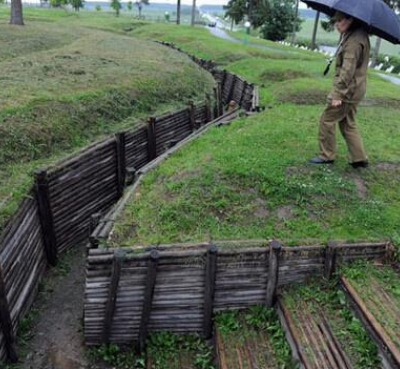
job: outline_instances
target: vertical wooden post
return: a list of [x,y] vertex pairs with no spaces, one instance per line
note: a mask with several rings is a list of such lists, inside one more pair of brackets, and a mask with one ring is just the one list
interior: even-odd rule
[[194,101],[190,100],[188,103],[189,116],[190,122],[191,131],[194,132],[196,129],[195,112],[195,106]]
[[210,94],[206,94],[206,123],[211,122],[213,119],[213,111],[211,103],[211,98]]
[[214,114],[214,119],[218,117],[219,117],[219,98],[218,85],[219,84],[215,85],[213,89],[214,91],[214,106],[213,110]]
[[281,244],[277,240],[273,240],[270,244],[269,252],[268,273],[268,278],[266,294],[266,306],[271,308],[274,304],[276,299],[276,294],[278,283],[279,267],[279,263],[280,255],[282,248]]
[[214,244],[210,244],[207,251],[206,255],[205,276],[205,285],[204,308],[203,335],[207,339],[212,336],[212,320],[214,300],[215,288],[216,275],[217,259],[217,248]]
[[156,137],[155,126],[156,118],[154,117],[149,117],[148,120],[148,151],[149,161],[150,161],[154,160],[157,156],[157,148]]
[[96,236],[92,236],[93,233],[97,227],[99,225],[102,214],[100,213],[93,213],[91,217],[89,228],[89,242],[87,245],[86,251],[88,255],[88,253],[90,249],[97,249],[99,246],[99,241],[97,237]]
[[336,261],[337,243],[333,241],[328,241],[327,247],[326,248],[325,259],[324,272],[324,276],[327,280],[331,279],[335,271],[336,265]]
[[120,132],[115,135],[116,139],[117,147],[117,167],[118,189],[118,194],[120,198],[123,194],[124,189],[125,185],[126,173],[126,166],[125,143],[125,132]]
[[137,170],[133,167],[127,167],[126,172],[126,184],[129,185],[133,184],[135,182],[136,178]]
[[43,242],[48,263],[54,267],[57,263],[58,254],[53,215],[51,207],[48,180],[46,171],[40,169],[35,171],[36,198],[43,237]]
[[237,79],[236,75],[232,75],[234,76],[231,78],[233,78],[232,83],[230,87],[229,92],[227,99],[227,103],[228,105],[231,101],[234,95],[234,92],[236,84]]
[[110,283],[108,291],[108,296],[106,304],[105,315],[102,338],[103,343],[108,343],[109,341],[116,304],[116,301],[119,283],[122,263],[125,258],[125,250],[120,249],[115,251],[111,270]]
[[148,325],[150,318],[152,307],[153,300],[156,281],[157,269],[159,261],[159,255],[158,251],[154,250],[150,252],[150,257],[148,261],[147,271],[146,284],[144,295],[144,300],[139,331],[139,335],[137,345],[137,350],[141,352],[145,349],[145,342],[147,337],[148,331]]
[[223,101],[222,84],[218,82],[217,84],[218,98],[218,117],[222,116],[224,112],[223,105],[224,107]]
[[15,336],[12,323],[11,314],[9,308],[3,274],[0,268],[0,329],[2,330],[4,338],[6,351],[7,355],[7,359],[12,363],[16,363],[18,360],[15,347]]
[[239,103],[239,107],[242,107],[243,102],[246,92],[248,84],[247,81],[244,81],[243,87]]

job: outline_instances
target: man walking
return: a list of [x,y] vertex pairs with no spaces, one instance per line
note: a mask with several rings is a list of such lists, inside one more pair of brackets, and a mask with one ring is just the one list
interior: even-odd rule
[[333,88],[328,97],[328,103],[320,119],[319,134],[319,144],[320,154],[308,162],[312,164],[332,164],[336,156],[336,124],[339,123],[339,127],[347,145],[350,157],[350,165],[355,168],[368,167],[368,161],[356,123],[355,119],[358,104],[364,97],[366,90],[366,83],[370,49],[370,43],[368,34],[364,26],[355,19],[338,11],[334,16],[336,28],[341,35],[341,40],[336,56],[336,67]]

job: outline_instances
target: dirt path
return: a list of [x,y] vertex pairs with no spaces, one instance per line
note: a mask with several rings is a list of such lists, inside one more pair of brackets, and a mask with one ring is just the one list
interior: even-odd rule
[[[34,320],[30,333],[32,337],[20,350],[20,356],[22,363],[17,367],[23,369],[89,369],[94,368],[85,357],[83,341],[82,324],[85,272],[85,252],[84,247],[79,247],[70,253],[63,256],[56,268],[48,272],[45,279],[44,287],[35,303],[33,311],[39,312]],[[97,369],[101,368],[96,364]]]

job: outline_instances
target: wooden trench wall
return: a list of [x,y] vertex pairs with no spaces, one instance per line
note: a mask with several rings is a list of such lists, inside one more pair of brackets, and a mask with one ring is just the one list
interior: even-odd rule
[[[215,96],[208,96],[200,103],[190,102],[184,109],[158,117],[150,117],[146,125],[130,130],[120,132],[90,146],[52,167],[35,171],[34,186],[20,204],[12,219],[6,224],[0,235],[0,361],[16,361],[15,340],[19,321],[28,313],[36,295],[40,283],[48,266],[54,266],[57,262],[58,255],[75,246],[88,238],[91,218],[94,213],[104,212],[121,197],[127,180],[147,164],[209,122],[224,114],[224,107],[230,99],[237,99],[237,103],[247,110],[256,110],[254,94],[258,93],[253,85],[243,82],[247,87],[243,89],[239,88],[239,84],[229,86],[230,96],[225,96],[228,84],[239,78],[228,72],[222,72],[225,76],[225,81],[219,80],[214,89]],[[221,73],[208,65],[206,69],[212,71],[214,75]]]
[[167,330],[178,333],[196,332],[210,338],[212,331],[212,318],[214,313],[226,309],[243,308],[258,304],[273,306],[278,286],[301,282],[312,276],[331,276],[337,264],[363,257],[373,260],[381,260],[387,256],[391,246],[384,242],[380,243],[342,244],[331,242],[326,246],[311,246],[283,247],[278,241],[256,243],[252,241],[226,241],[222,243],[190,245],[176,245],[144,249],[140,252],[135,248],[91,248],[88,255],[84,315],[84,331],[86,343],[90,345],[112,342],[120,344],[135,344],[142,349],[149,331]]

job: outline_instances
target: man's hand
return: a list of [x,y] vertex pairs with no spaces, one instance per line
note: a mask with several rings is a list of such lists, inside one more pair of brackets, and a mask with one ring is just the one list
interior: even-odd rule
[[332,106],[334,107],[338,107],[342,105],[342,100],[332,100]]

